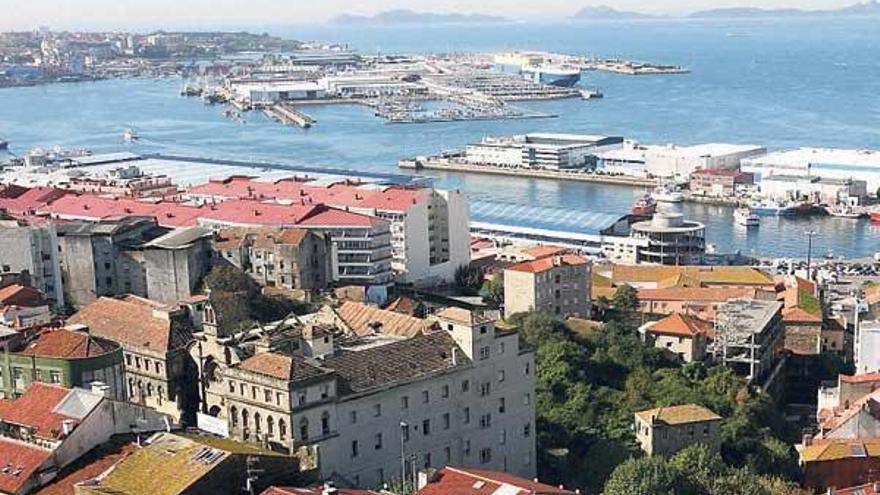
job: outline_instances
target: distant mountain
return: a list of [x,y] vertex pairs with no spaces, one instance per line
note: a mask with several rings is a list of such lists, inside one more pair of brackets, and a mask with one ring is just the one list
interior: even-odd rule
[[347,14],[340,15],[331,20],[335,24],[362,25],[367,24],[385,25],[406,24],[451,24],[474,23],[488,23],[507,22],[505,18],[497,16],[478,14],[432,13],[417,12],[404,9],[398,9],[381,12],[373,16],[367,16]]
[[657,16],[636,12],[617,10],[611,7],[604,5],[598,6],[588,6],[583,8],[574,14],[573,18],[580,20],[624,20],[649,19],[660,18]]
[[880,3],[876,0],[831,10],[772,9],[752,8],[725,8],[700,11],[692,13],[687,17],[694,18],[756,18],[779,17],[826,17],[849,16],[880,16]]

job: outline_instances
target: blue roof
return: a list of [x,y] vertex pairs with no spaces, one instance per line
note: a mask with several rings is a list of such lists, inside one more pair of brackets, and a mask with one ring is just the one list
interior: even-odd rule
[[486,223],[515,225],[532,228],[590,234],[595,235],[619,222],[624,216],[597,212],[557,208],[543,207],[511,203],[480,201],[470,201],[470,213],[472,220]]

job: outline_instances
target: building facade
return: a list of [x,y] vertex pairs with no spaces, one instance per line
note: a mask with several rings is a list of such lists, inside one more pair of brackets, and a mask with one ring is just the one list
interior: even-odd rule
[[656,213],[652,220],[637,222],[631,225],[633,238],[647,240],[647,246],[637,248],[637,263],[673,265],[687,265],[700,264],[705,254],[706,247],[705,236],[705,227],[702,223],[691,221],[685,221],[681,213]]
[[654,455],[672,456],[679,451],[691,445],[702,444],[715,451],[720,451],[721,443],[721,417],[705,407],[693,404],[651,409],[635,413],[635,420],[634,429],[636,433],[636,439],[643,451],[649,456]]
[[63,307],[65,303],[61,266],[58,253],[58,239],[54,225],[49,225],[44,227],[19,225],[15,222],[0,222],[0,272],[7,273],[18,273],[27,274],[30,285],[40,290],[55,307]]
[[504,269],[504,298],[505,318],[517,312],[538,311],[563,317],[571,316],[587,318],[591,315],[591,265],[587,259],[573,255],[561,255],[523,262]]

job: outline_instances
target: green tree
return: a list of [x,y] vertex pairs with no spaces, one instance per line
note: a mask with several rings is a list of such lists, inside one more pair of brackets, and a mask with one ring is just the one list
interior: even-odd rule
[[696,493],[687,487],[688,483],[679,476],[678,472],[671,468],[663,457],[659,456],[634,458],[622,463],[613,471],[605,485],[602,495],[683,495]]
[[480,290],[484,282],[484,270],[478,266],[466,265],[461,265],[456,270],[454,276],[454,281],[457,288],[464,293],[470,295],[476,295]]
[[623,285],[617,288],[612,298],[612,304],[616,312],[621,315],[630,315],[637,311],[639,307],[638,295],[636,289],[629,285]]
[[480,290],[480,296],[488,303],[494,306],[500,306],[504,301],[504,280],[502,272],[498,272],[489,280],[484,282],[482,287]]

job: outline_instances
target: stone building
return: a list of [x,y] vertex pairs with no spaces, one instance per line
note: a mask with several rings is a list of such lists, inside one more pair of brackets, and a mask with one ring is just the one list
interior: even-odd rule
[[129,401],[150,407],[170,416],[177,421],[195,414],[196,384],[192,379],[195,375],[195,368],[190,360],[188,346],[192,340],[192,324],[185,309],[175,306],[168,306],[146,299],[130,295],[120,299],[102,297],[89,304],[68,319],[68,325],[83,325],[88,327],[90,334],[117,342],[122,346],[124,357],[126,395]]
[[192,296],[197,286],[210,267],[211,261],[210,240],[213,234],[211,230],[201,227],[179,228],[146,243],[142,248],[145,267],[146,283],[146,295],[153,300],[168,304],[173,304]]
[[[302,456],[314,458],[322,478],[338,477],[355,486],[374,487],[401,475],[401,446],[407,461],[407,476],[424,467],[468,466],[505,471],[530,478],[535,475],[534,352],[520,344],[517,332],[495,327],[494,322],[464,310],[449,308],[438,313],[428,330],[406,337],[391,331],[360,336],[325,326],[293,322],[274,328],[265,328],[252,349],[218,349],[204,370],[211,375],[207,382],[208,413],[226,421],[231,438],[261,443],[280,450],[292,449]],[[205,327],[202,360],[211,346],[211,325]]]
[[332,243],[328,235],[319,232],[293,228],[283,229],[251,229],[230,228],[219,231],[214,242],[215,257],[243,270],[261,285],[288,289],[317,290],[326,289],[332,280],[333,272]]
[[712,324],[698,318],[683,314],[675,313],[663,319],[646,323],[639,328],[642,339],[648,345],[665,350],[675,355],[684,362],[700,362],[706,359],[706,352],[709,336],[713,333]]
[[59,307],[65,305],[61,268],[58,252],[58,240],[55,226],[23,226],[14,221],[0,221],[0,273],[15,273],[26,274],[30,285],[41,291],[54,306]]
[[0,359],[0,397],[14,397],[24,393],[33,382],[41,382],[59,385],[65,387],[89,387],[92,382],[100,382],[106,385],[105,393],[109,397],[117,399],[125,399],[123,360],[122,348],[115,342],[91,335],[86,331],[60,329],[43,332],[10,348]]
[[684,405],[646,410],[635,413],[635,420],[634,429],[636,433],[636,439],[643,451],[648,455],[659,455],[670,456],[691,445],[703,444],[716,451],[720,451],[721,441],[721,417],[705,407],[693,404]]
[[504,270],[504,303],[505,317],[520,312],[535,310],[559,316],[571,316],[589,318],[591,311],[591,265],[587,259],[572,254],[542,258],[514,265]]

